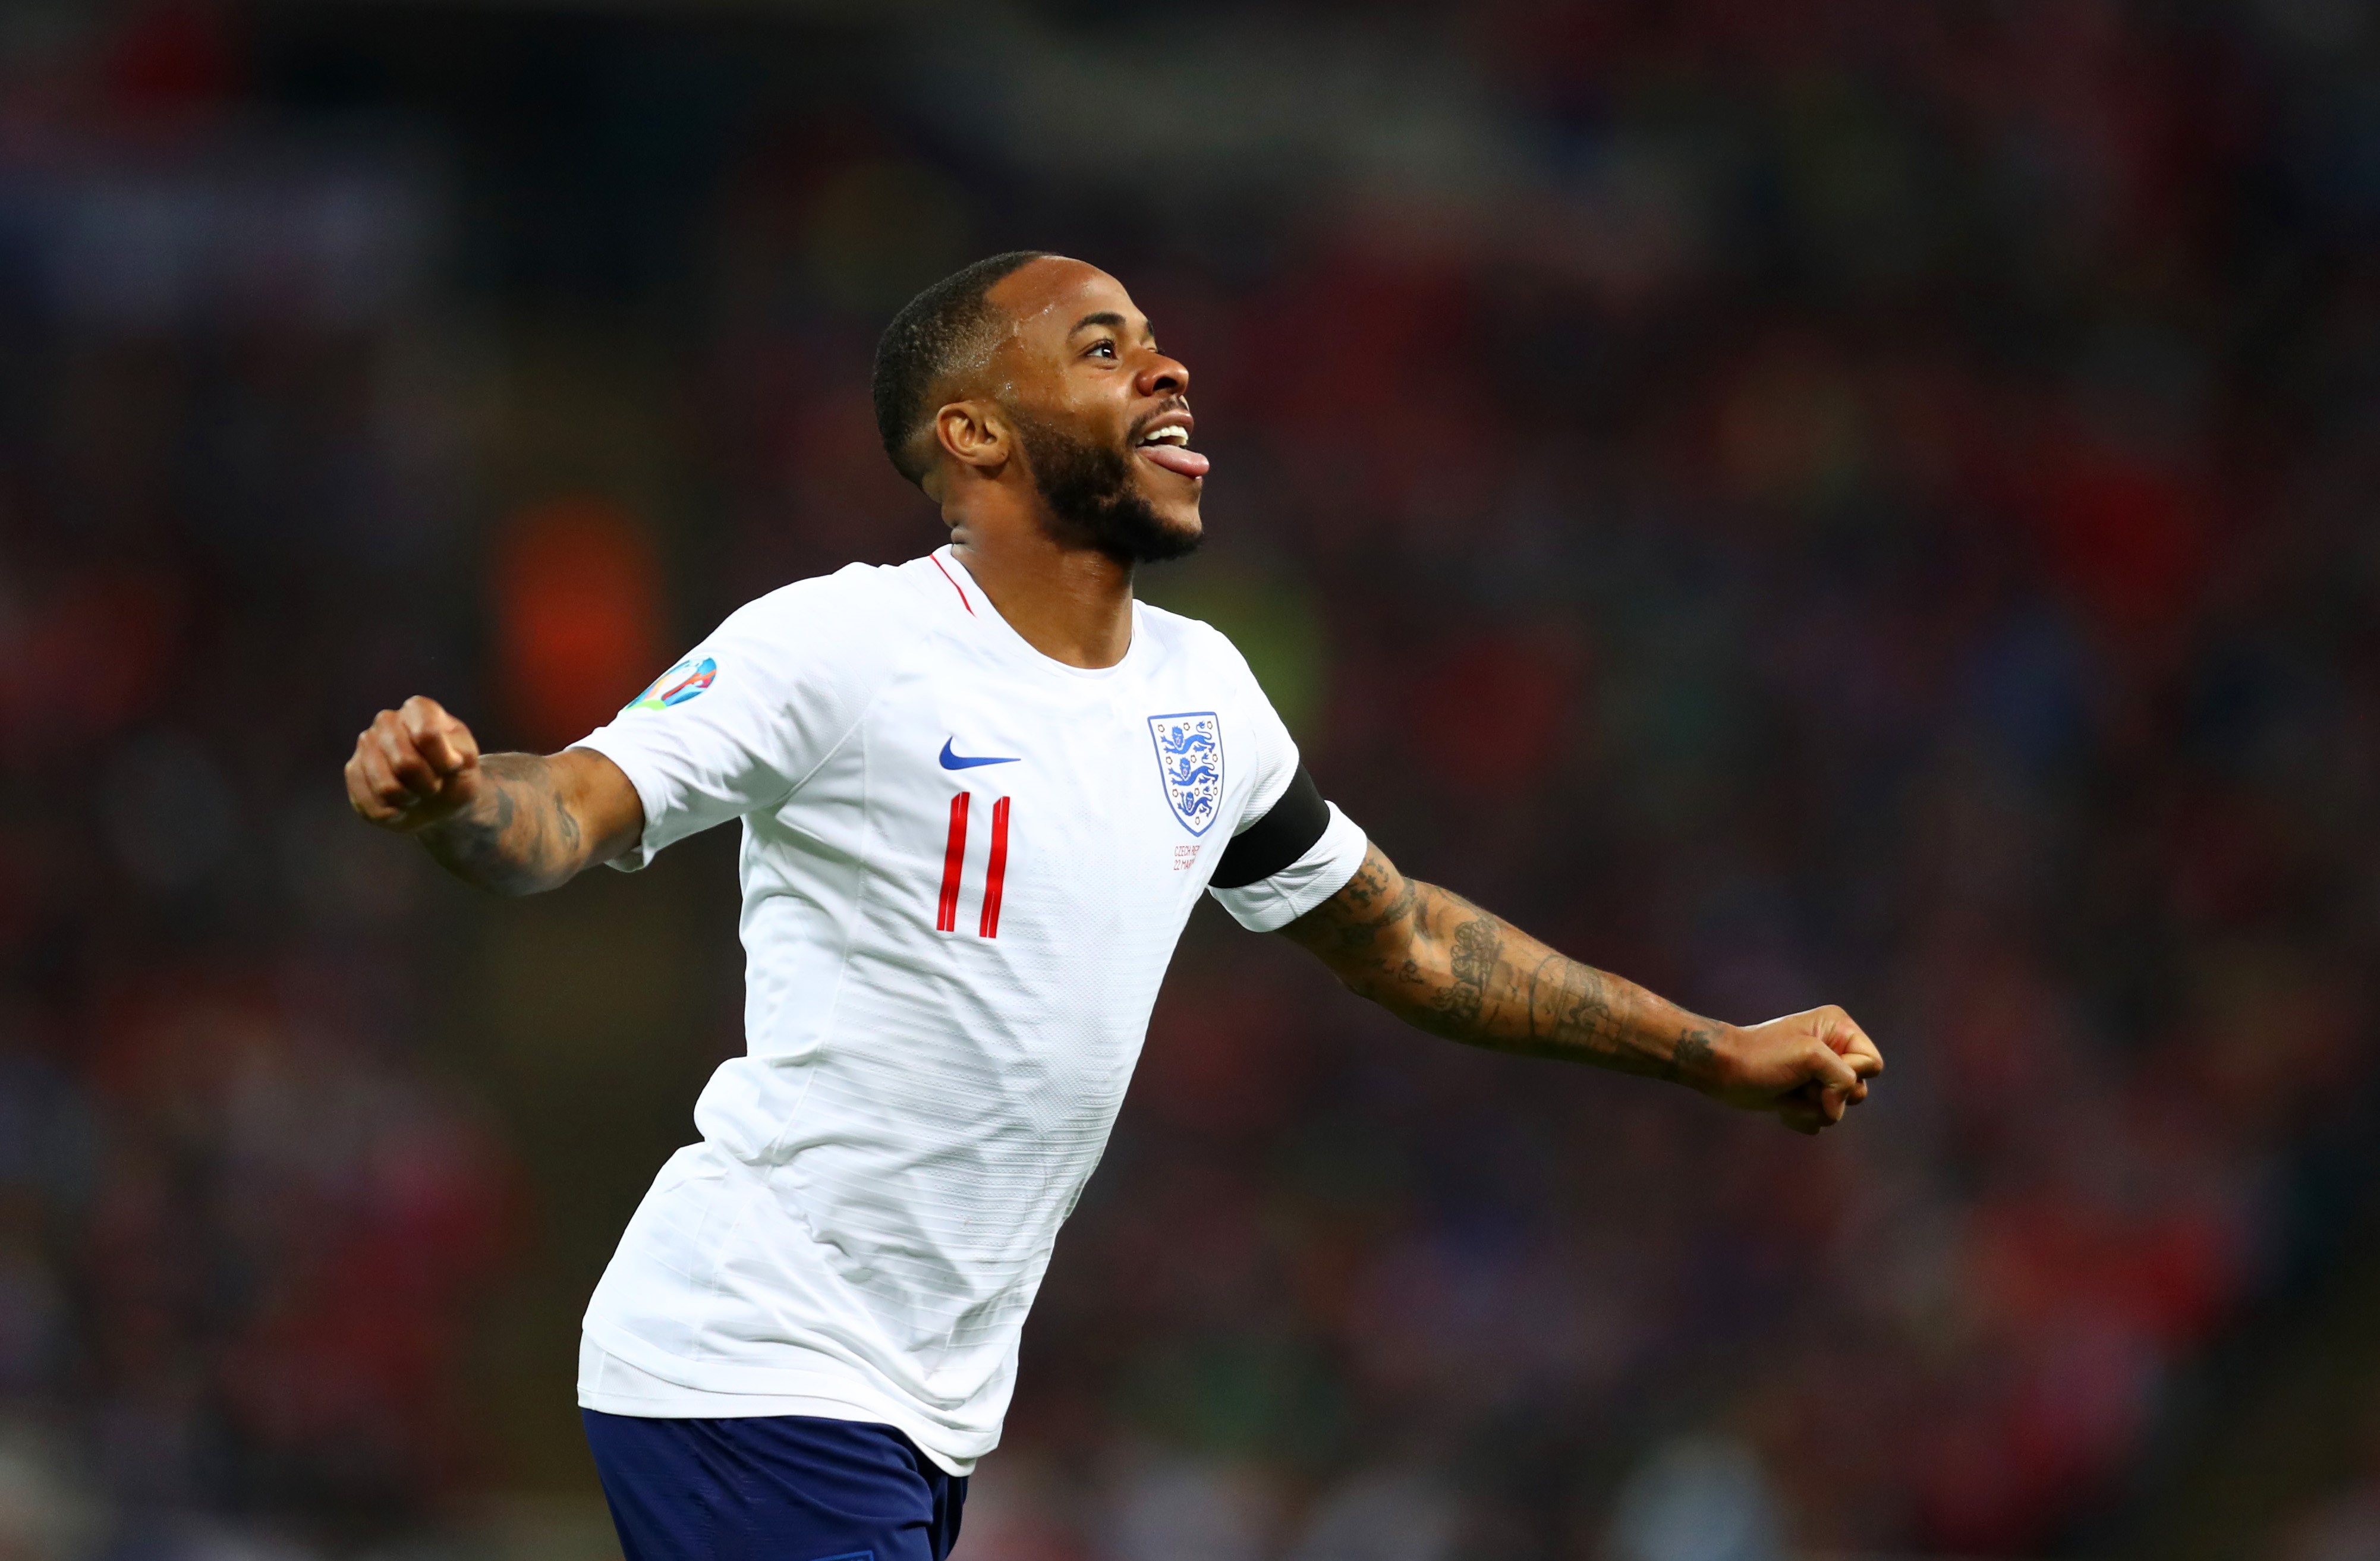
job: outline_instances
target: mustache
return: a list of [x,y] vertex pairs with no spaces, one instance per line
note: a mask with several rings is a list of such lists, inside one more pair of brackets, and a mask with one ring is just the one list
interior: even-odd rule
[[1170,397],[1164,404],[1155,408],[1134,422],[1128,430],[1125,444],[1137,445],[1146,428],[1159,419],[1176,412],[1189,414],[1190,409],[1186,396]]

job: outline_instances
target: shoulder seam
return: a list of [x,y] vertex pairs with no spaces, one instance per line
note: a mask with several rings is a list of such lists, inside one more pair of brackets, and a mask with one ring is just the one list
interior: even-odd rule
[[766,805],[771,810],[783,805],[811,778],[842,752],[881,701],[891,683],[910,665],[914,659],[927,652],[932,643],[931,635],[913,640],[904,652],[888,664],[883,676],[877,680],[868,701],[859,707],[846,728],[810,768],[792,782],[783,793]]

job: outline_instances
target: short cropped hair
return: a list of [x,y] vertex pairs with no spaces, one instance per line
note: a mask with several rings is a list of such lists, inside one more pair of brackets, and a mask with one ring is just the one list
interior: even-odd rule
[[921,484],[931,464],[915,449],[917,434],[937,408],[929,404],[938,384],[989,346],[996,312],[986,297],[992,287],[1030,262],[1046,256],[1046,251],[1016,250],[984,258],[925,288],[901,309],[880,337],[873,364],[872,389],[875,416],[883,447],[898,471],[911,482]]

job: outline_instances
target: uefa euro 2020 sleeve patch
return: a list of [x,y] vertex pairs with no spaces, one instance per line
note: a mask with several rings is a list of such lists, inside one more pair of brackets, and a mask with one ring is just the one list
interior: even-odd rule
[[1214,822],[1219,811],[1225,770],[1218,714],[1211,711],[1155,715],[1148,718],[1166,798],[1177,820],[1194,835],[1203,835]]
[[663,709],[683,703],[697,697],[710,688],[715,678],[717,671],[715,660],[706,657],[697,661],[688,659],[669,669],[627,706],[625,710]]

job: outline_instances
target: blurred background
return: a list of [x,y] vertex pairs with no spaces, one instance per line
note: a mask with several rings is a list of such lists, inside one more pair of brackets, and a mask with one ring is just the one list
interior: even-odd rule
[[2368,0],[1720,0],[1221,5],[126,3],[5,2],[0,25],[0,1559],[600,1561],[615,1554],[571,1402],[578,1311],[710,1067],[741,1045],[732,838],[534,902],[482,900],[346,814],[337,768],[374,710],[431,691],[498,746],[555,748],[599,723],[735,604],[793,578],[935,546],[938,521],[879,454],[864,387],[875,333],[917,286],[996,249],[1057,248],[1115,271],[1196,373],[1211,545],[1144,588],[1239,640],[1326,787],[1403,864],[1701,1010],[1742,1020],[1840,1000],[1880,1039],[1892,1074],[1852,1128],[1814,1145],[1658,1087],[1480,1055],[1397,1030],[1280,942],[1194,920],[1107,1161],[1057,1251],[1005,1445],[978,1473],[957,1561],[1745,1561],[1901,1555],[2367,1561],[2380,1555],[2380,11]]

